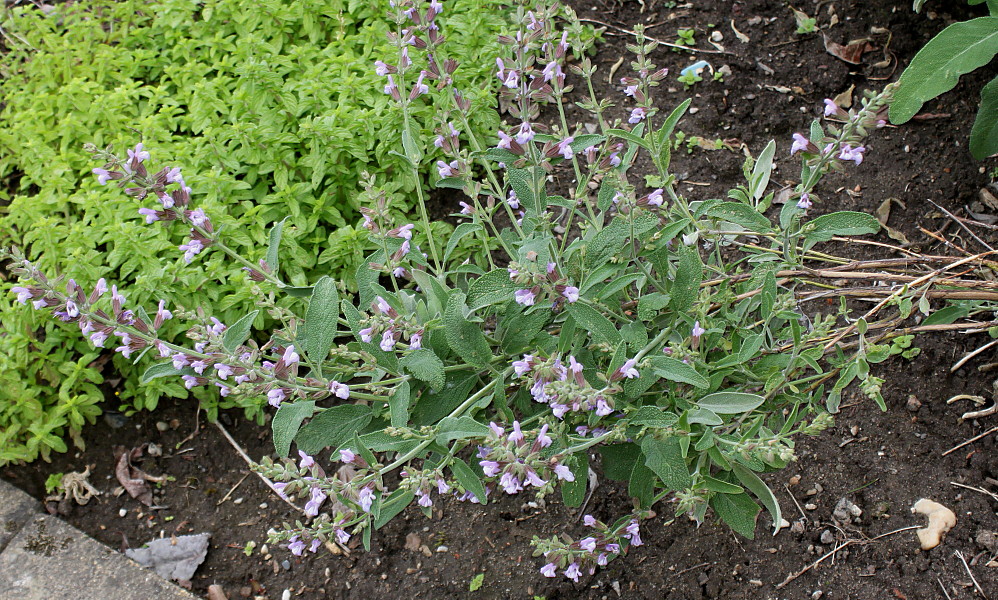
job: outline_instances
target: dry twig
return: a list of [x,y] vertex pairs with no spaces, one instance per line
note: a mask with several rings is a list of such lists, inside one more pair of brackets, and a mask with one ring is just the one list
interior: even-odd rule
[[[221,423],[217,420],[213,423],[220,431],[227,440],[252,470],[253,462],[232,437]],[[279,497],[296,510],[303,513],[303,509],[299,507],[290,500],[279,492],[272,481],[261,473],[254,471],[263,482]]]
[[998,431],[998,425],[978,435],[973,437],[950,449],[943,453],[942,452],[942,456],[945,456],[957,450],[983,438],[997,431]]

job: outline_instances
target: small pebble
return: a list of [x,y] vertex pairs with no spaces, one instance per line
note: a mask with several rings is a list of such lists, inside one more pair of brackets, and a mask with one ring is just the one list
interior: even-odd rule
[[155,426],[157,430],[161,432],[165,432],[169,427],[169,426],[166,422],[162,421],[158,421]]
[[118,511],[119,517],[123,518],[127,516],[127,509],[123,508]]
[[825,529],[820,536],[820,540],[822,544],[830,545],[834,543],[835,539],[834,535],[831,530]]
[[244,498],[240,497],[238,498],[237,498],[232,502],[236,505],[239,505],[243,503],[244,502]]
[[444,553],[448,551],[450,549],[445,545],[441,545],[436,548],[436,552],[440,553]]
[[282,593],[281,600],[290,600],[292,594],[290,589],[285,589]]
[[710,34],[710,39],[715,42],[719,42],[723,41],[724,37],[722,33],[719,31],[715,31]]
[[812,600],[818,600],[823,597],[823,591],[819,590],[814,591],[810,596]]
[[285,560],[281,562],[281,565],[284,570],[290,570],[291,566],[291,565],[290,561],[286,560]]
[[812,503],[808,503],[803,506],[807,510],[816,510],[817,507],[818,506]]
[[267,509],[268,507],[268,503],[264,502],[259,505],[260,510],[261,509]]
[[922,404],[916,396],[912,394],[907,399],[906,407],[909,412],[917,412],[921,408]]

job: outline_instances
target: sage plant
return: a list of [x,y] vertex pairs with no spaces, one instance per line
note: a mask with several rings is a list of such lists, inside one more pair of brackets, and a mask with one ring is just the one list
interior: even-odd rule
[[[616,98],[597,98],[593,92],[594,67],[579,43],[581,26],[571,10],[543,0],[511,6],[512,29],[500,39],[506,52],[496,60],[499,108],[507,120],[492,139],[478,139],[466,124],[476,110],[449,77],[460,65],[444,56],[445,3],[396,0],[392,7],[396,53],[373,64],[400,119],[398,151],[417,174],[426,143],[444,150],[437,185],[461,189],[468,198],[453,209],[462,220],[448,240],[433,239],[422,187],[416,223],[400,217],[371,182],[363,222],[376,249],[357,274],[357,290],[324,276],[308,288],[290,286],[276,276],[282,228],[277,223],[262,256],[243,257],[230,248],[174,165],[150,173],[151,152],[139,144],[124,157],[92,146],[99,182],[116,185],[140,202],[139,217],[186,233],[176,252],[193,268],[205,252],[222,252],[242,266],[259,299],[237,323],[220,323],[206,306],[192,310],[159,304],[154,315],[128,303],[126,292],[102,280],[88,286],[45,276],[15,248],[7,254],[23,284],[12,289],[18,300],[77,324],[94,345],[130,356],[153,351],[163,360],[144,377],[180,376],[187,387],[206,386],[270,410],[276,459],[265,455],[256,467],[290,501],[303,501],[303,519],[271,530],[270,538],[299,556],[329,543],[370,545],[371,535],[412,503],[427,514],[443,497],[485,505],[500,495],[560,496],[569,507],[583,504],[591,468],[627,483],[635,509],[605,522],[588,515],[581,535],[533,539],[541,575],[576,581],[639,546],[653,508],[668,502],[676,514],[702,522],[710,511],[745,537],[753,537],[761,503],[778,529],[781,509],[761,475],[793,462],[796,435],[815,435],[831,424],[823,381],[847,371],[880,403],[879,384],[858,366],[865,354],[827,351],[821,344],[842,327],[835,315],[806,314],[795,297],[796,280],[777,274],[823,258],[812,247],[834,235],[876,232],[877,219],[857,212],[808,217],[823,173],[861,165],[864,137],[881,121],[891,90],[871,95],[852,113],[827,104],[831,127],[814,121],[808,136],[794,135],[789,153],[803,157],[801,184],[773,221],[768,215],[775,195],[767,191],[776,145],[772,142],[746,166],[748,181],[723,200],[684,197],[670,171],[671,136],[691,101],[668,111],[654,93],[666,73],[650,61],[656,45],[637,31],[634,67]],[[409,107],[419,101],[439,105],[435,139],[417,139]],[[158,339],[157,330],[169,318],[189,321],[189,346]],[[599,132],[591,133],[568,121],[564,107],[571,97],[596,118]],[[630,172],[639,153],[650,155],[656,188],[644,188]],[[273,331],[252,330],[262,309],[281,324]],[[561,195],[548,188],[551,172],[575,180]],[[458,244],[472,245],[476,263],[451,258]],[[293,312],[274,297],[302,298]],[[626,123],[610,114],[617,103],[625,105]],[[544,105],[555,118],[540,119]],[[332,448],[328,463],[317,457]]]

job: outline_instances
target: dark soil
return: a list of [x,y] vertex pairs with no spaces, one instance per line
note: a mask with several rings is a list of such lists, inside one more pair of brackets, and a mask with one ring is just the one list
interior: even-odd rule
[[[970,574],[990,597],[998,597],[998,568],[986,566],[998,553],[998,496],[981,491],[998,492],[998,448],[993,434],[945,455],[947,450],[995,426],[998,415],[964,423],[958,419],[971,403],[945,404],[957,393],[991,397],[994,374],[977,370],[996,359],[991,349],[951,374],[954,362],[990,340],[986,335],[952,333],[918,338],[922,352],[911,361],[899,360],[879,365],[889,410],[884,414],[862,397],[846,397],[835,427],[817,438],[800,440],[797,463],[768,479],[792,525],[773,536],[768,517],[762,515],[755,540],[744,540],[713,521],[698,528],[683,517],[671,523],[671,506],[657,505],[660,515],[643,526],[646,545],[577,584],[541,577],[529,543],[533,535],[580,534],[580,515],[555,501],[540,509],[527,506],[525,497],[502,497],[489,507],[439,501],[430,521],[412,508],[375,535],[370,554],[354,548],[349,556],[321,554],[300,560],[279,547],[261,552],[268,528],[297,514],[267,490],[213,425],[179,446],[193,429],[194,406],[165,400],[157,413],[102,419],[84,432],[87,452],[53,457],[53,463],[4,468],[0,475],[42,499],[47,474],[92,468],[91,480],[105,495],[73,511],[67,520],[115,549],[178,533],[212,532],[211,550],[192,583],[199,594],[216,582],[232,597],[280,598],[286,588],[294,597],[388,599],[400,595],[423,598],[657,598],[691,600],[703,598],[968,599],[977,597]],[[858,92],[896,78],[917,50],[948,23],[977,14],[955,3],[927,3],[938,15],[914,15],[910,1],[795,2],[838,42],[870,36],[882,47],[890,31],[889,66],[877,66],[884,52],[866,54],[863,65],[849,65],[825,52],[820,34],[796,35],[793,15],[783,2],[701,0],[687,5],[649,0],[644,14],[636,2],[582,0],[574,3],[580,15],[626,29],[645,22],[651,36],[674,42],[679,27],[694,27],[699,48],[708,48],[711,31],[721,31],[726,54],[696,56],[659,49],[653,60],[673,71],[658,102],[667,111],[692,93],[696,110],[679,124],[685,134],[724,139],[736,150],[676,152],[673,170],[684,175],[681,190],[691,199],[721,197],[741,180],[742,143],[754,153],[776,138],[780,166],[771,185],[790,184],[797,175],[798,162],[785,159],[793,131],[805,131],[826,97],[835,97],[855,83]],[[934,117],[873,133],[864,165],[825,180],[815,212],[846,209],[873,212],[887,197],[900,199],[889,219],[920,252],[954,252],[919,229],[933,232],[974,253],[984,247],[926,201],[931,199],[958,216],[994,210],[973,205],[997,161],[975,162],[965,149],[981,86],[996,74],[993,66],[963,78],[958,88],[923,108]],[[164,456],[142,462],[145,471],[173,477],[156,493],[163,510],[150,511],[125,494],[115,497],[113,445],[159,444]],[[908,510],[921,496],[937,500],[957,512],[959,522],[938,548],[921,552],[913,531],[890,532],[924,522]],[[255,459],[272,452],[269,430],[250,424],[234,413],[222,419],[239,444]],[[625,488],[602,480],[586,511],[608,522],[629,508]],[[618,88],[604,85],[610,68],[624,53],[625,38],[610,28],[596,58],[604,90],[619,99],[619,116],[628,113]],[[723,83],[706,79],[687,92],[674,80],[679,70],[699,57],[732,70]],[[833,507],[844,497],[864,510],[852,524],[832,521]],[[870,246],[835,249],[859,258],[871,255]],[[995,230],[974,227],[982,242],[996,244]],[[470,594],[469,581],[484,572],[483,588]],[[752,42],[740,43],[731,28],[731,20]],[[779,584],[808,567],[812,567],[782,588]],[[250,540],[258,545],[249,557],[243,551]],[[180,423],[161,432],[155,424]],[[839,23],[827,29],[834,13]]]

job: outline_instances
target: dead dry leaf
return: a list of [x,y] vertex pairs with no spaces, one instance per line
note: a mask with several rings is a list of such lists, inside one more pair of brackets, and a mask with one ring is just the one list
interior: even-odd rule
[[904,203],[898,198],[891,197],[884,200],[875,211],[876,217],[881,224],[887,231],[890,238],[901,243],[903,247],[910,245],[910,242],[902,232],[888,225],[888,221],[893,204],[898,204],[902,209],[906,207]]
[[855,84],[852,84],[847,90],[837,95],[834,99],[835,104],[840,107],[846,109],[851,108],[853,101],[853,93],[855,89]]
[[730,26],[735,35],[740,42],[744,43],[748,43],[751,41],[750,37],[741,32],[735,27],[735,23],[733,19],[730,22]]
[[143,505],[152,506],[152,491],[147,482],[161,482],[166,480],[165,476],[153,476],[132,465],[131,461],[136,460],[142,456],[143,446],[139,446],[128,451],[122,446],[117,446],[113,449],[116,460],[115,474],[117,479],[132,498],[138,499]]
[[823,34],[824,44],[826,51],[830,54],[848,63],[857,65],[862,63],[862,55],[877,49],[867,38],[853,40],[845,45],[840,44],[831,40],[827,35]]
[[125,550],[125,555],[147,568],[153,568],[158,575],[168,580],[175,580],[188,587],[196,570],[205,559],[208,549],[210,533],[154,539],[143,548]]

